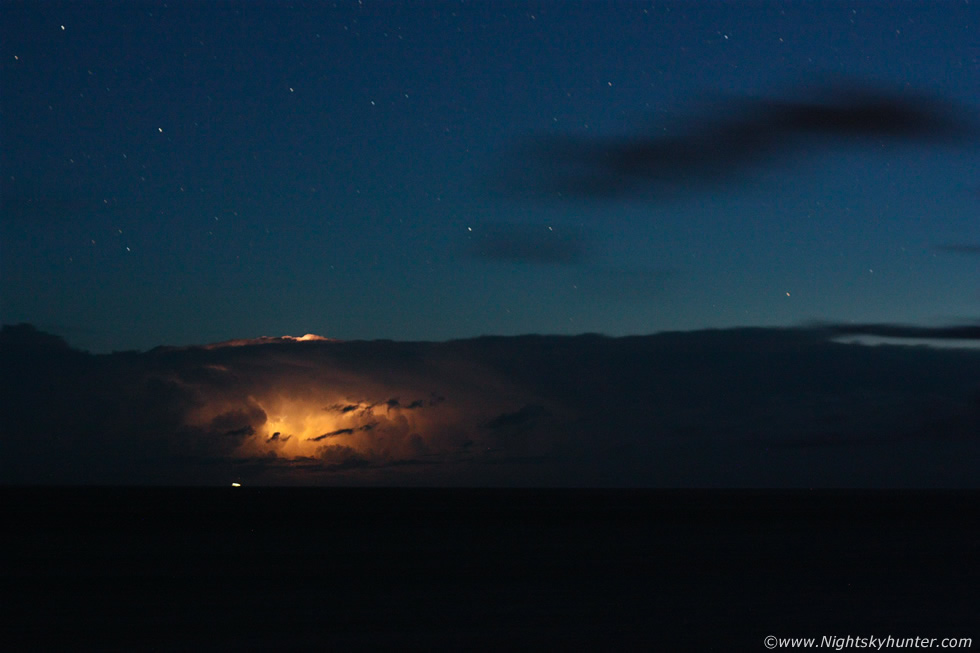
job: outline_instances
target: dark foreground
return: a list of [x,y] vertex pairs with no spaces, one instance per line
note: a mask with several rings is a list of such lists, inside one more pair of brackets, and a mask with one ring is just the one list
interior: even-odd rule
[[19,641],[24,649],[179,650],[446,648],[512,648],[695,650],[764,650],[764,636],[903,636],[980,638],[977,627],[980,493],[974,492],[703,491],[287,489],[6,489],[0,490],[5,548],[2,578],[7,645]]

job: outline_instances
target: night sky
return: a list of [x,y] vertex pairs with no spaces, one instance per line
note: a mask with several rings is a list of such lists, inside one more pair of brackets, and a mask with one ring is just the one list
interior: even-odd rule
[[31,641],[35,650],[444,650],[713,650],[969,645],[976,640],[980,488],[980,0],[75,0],[0,0],[0,518],[4,531],[4,641]]
[[980,5],[968,2],[397,3],[368,1],[340,3],[3,3],[0,24],[0,192],[0,482],[10,484],[290,484],[731,487],[976,487],[980,444],[980,175]]
[[[85,350],[104,352],[309,332],[340,339],[442,340],[489,334],[638,334],[712,327],[798,325],[811,321],[946,324],[975,320],[980,306],[978,131],[974,123],[980,98],[980,7],[971,2],[688,2],[556,3],[458,2],[395,3],[367,1],[335,3],[4,3],[0,50],[2,142],[0,316],[5,324],[28,322]],[[819,111],[871,106],[866,124],[842,118],[817,126]],[[889,125],[890,110],[915,113],[910,124]]]

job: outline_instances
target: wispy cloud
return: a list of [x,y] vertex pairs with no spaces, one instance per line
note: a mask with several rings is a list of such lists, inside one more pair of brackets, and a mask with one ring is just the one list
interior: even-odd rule
[[739,97],[715,101],[712,110],[665,127],[655,135],[643,133],[616,139],[588,139],[574,136],[542,137],[516,153],[504,174],[508,191],[548,196],[607,198],[640,194],[655,199],[706,186],[717,186],[736,179],[748,168],[779,162],[791,154],[810,151],[842,140],[885,139],[938,143],[954,143],[977,139],[979,129],[969,113],[942,99],[906,90],[898,92],[854,81],[834,80],[824,86],[815,83],[796,93],[801,99]]
[[480,225],[472,234],[469,241],[469,249],[472,256],[492,261],[514,263],[525,263],[549,265],[562,265],[582,263],[586,259],[588,248],[584,235],[565,228],[556,229],[552,226],[509,223],[491,223]]
[[980,256],[980,245],[976,244],[947,244],[935,247],[937,250],[948,253],[960,254],[974,256]]
[[957,325],[929,327],[899,324],[877,323],[868,323],[864,324],[835,324],[825,327],[836,335],[859,335],[892,338],[944,340],[980,340],[980,324],[974,325]]

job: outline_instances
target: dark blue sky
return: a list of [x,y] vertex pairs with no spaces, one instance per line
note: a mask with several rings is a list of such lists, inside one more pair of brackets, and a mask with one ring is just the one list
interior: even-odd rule
[[[897,2],[399,3],[366,1],[359,3],[4,3],[0,29],[2,209],[0,231],[0,318],[5,323],[31,322],[94,352],[310,332],[337,338],[446,339],[486,334],[602,332],[613,335],[737,325],[789,325],[811,320],[934,324],[976,319],[980,302],[978,138],[970,126],[980,102],[980,5],[964,1]],[[870,94],[957,124],[952,136],[832,129],[829,134],[798,133],[765,112],[775,105],[837,106]],[[655,157],[656,172],[612,193],[595,193],[579,180],[538,183],[585,151],[586,165],[605,166],[623,142],[680,155],[697,147],[717,160],[686,167]],[[747,145],[724,128],[749,122]],[[757,152],[760,133],[773,141]]]

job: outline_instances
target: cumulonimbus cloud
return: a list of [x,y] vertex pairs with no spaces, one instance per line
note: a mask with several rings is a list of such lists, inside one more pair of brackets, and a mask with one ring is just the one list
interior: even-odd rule
[[724,486],[808,485],[977,486],[973,454],[980,452],[980,350],[843,343],[834,339],[844,335],[977,339],[976,327],[912,327],[896,325],[827,325],[794,329],[730,329],[611,338],[596,335],[495,337],[435,343],[266,339],[247,346],[195,347],[94,355],[72,349],[60,339],[24,325],[3,327],[0,337],[0,483],[222,483],[234,477],[258,483]]

